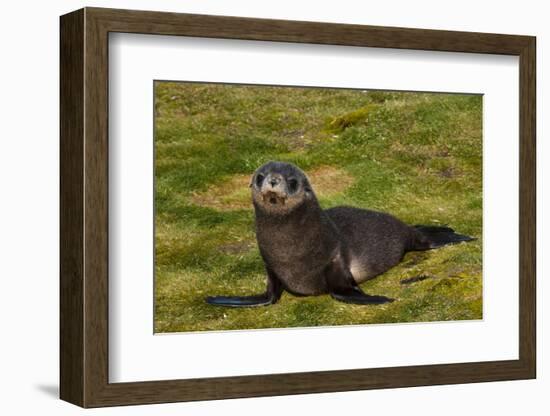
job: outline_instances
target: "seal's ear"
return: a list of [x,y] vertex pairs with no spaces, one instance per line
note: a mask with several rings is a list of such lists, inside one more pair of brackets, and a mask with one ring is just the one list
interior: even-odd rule
[[305,186],[304,188],[304,192],[307,198],[311,198],[311,197],[313,194],[312,188],[309,186]]

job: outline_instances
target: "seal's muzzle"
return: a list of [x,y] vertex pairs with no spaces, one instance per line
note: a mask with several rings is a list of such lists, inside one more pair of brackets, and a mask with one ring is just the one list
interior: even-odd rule
[[276,192],[271,191],[267,191],[266,193],[262,192],[263,202],[265,203],[269,203],[273,205],[280,204],[284,205],[287,199],[286,195],[282,195]]
[[286,187],[286,183],[282,175],[275,173],[270,173],[264,179],[260,190],[262,197],[264,203],[274,205],[280,204],[284,205],[288,196]]

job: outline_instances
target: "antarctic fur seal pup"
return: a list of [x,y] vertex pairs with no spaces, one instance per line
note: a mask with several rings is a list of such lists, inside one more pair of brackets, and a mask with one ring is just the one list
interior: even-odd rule
[[232,307],[243,307],[276,304],[284,290],[299,296],[328,294],[336,300],[353,304],[380,304],[393,301],[389,297],[365,294],[358,285],[384,272],[399,263],[407,251],[433,249],[448,244],[473,240],[473,237],[457,234],[449,227],[423,226],[409,226],[389,214],[345,206],[322,210],[307,177],[298,167],[292,164],[272,161],[258,168],[252,177],[250,186],[255,213],[256,235],[259,248],[267,273],[267,287],[265,293],[249,296],[216,296],[207,298],[208,304]]

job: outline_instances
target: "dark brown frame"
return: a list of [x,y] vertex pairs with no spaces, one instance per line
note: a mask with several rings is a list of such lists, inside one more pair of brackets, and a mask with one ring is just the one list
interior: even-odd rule
[[[524,36],[321,23],[91,8],[85,8],[60,17],[60,56],[61,74],[60,107],[61,152],[60,307],[60,398],[83,407],[90,407],[325,392],[536,378],[535,231],[535,116],[536,94],[535,83],[536,41],[534,37]],[[273,41],[511,55],[520,56],[520,141],[520,187],[519,348],[519,360],[332,371],[127,383],[108,383],[108,36],[109,32],[117,32]]]

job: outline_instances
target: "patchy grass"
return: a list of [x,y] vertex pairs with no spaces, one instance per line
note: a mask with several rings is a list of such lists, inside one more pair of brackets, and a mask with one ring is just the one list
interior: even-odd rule
[[[238,174],[230,177],[228,179],[212,185],[208,189],[198,192],[192,192],[189,199],[190,203],[223,211],[227,211],[243,209],[248,210],[251,208],[250,183],[251,174],[245,175]],[[319,199],[329,198],[333,197],[342,192],[350,186],[354,180],[352,176],[344,170],[329,166],[321,166],[310,171],[307,175]]]
[[336,133],[342,132],[349,127],[355,125],[362,124],[366,123],[369,115],[376,107],[375,105],[371,104],[366,106],[342,115],[336,117],[329,121],[327,127],[327,131]]
[[[156,177],[155,202],[155,332],[163,332],[377,323],[478,319],[482,318],[482,176],[482,97],[470,95],[414,93],[328,89],[236,86],[160,82],[155,85],[155,173]],[[264,290],[265,280],[263,266],[255,240],[249,181],[253,171],[268,160],[281,160],[296,163],[307,173],[324,208],[344,204],[390,212],[408,223],[448,224],[460,232],[478,237],[476,241],[425,252],[408,253],[401,264],[361,286],[367,293],[382,294],[397,299],[394,303],[378,306],[358,306],[339,303],[326,296],[298,298],[285,293],[278,304],[264,308],[236,309],[215,307],[204,303],[207,295],[254,294]]]

